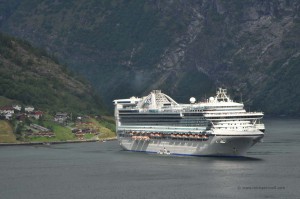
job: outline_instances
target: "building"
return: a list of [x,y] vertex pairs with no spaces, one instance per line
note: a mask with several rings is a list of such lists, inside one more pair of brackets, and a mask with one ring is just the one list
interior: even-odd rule
[[33,112],[34,111],[34,107],[30,106],[26,106],[28,107],[25,107],[25,112]]
[[22,108],[21,105],[13,105],[12,108],[17,111],[21,111]]
[[59,123],[62,124],[66,122],[68,118],[68,114],[67,113],[63,113],[57,112],[54,118],[54,121]]
[[2,106],[4,107],[0,107],[0,115],[4,117],[4,118],[8,120],[12,119],[13,113],[14,115],[14,110],[12,106]]
[[32,117],[36,119],[40,119],[43,115],[43,112],[41,111],[34,111],[27,116]]

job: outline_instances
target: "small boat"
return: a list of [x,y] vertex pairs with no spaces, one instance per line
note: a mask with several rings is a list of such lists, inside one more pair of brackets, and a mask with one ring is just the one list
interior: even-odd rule
[[158,154],[165,155],[170,155],[170,151],[169,151],[165,148],[163,149],[161,149],[158,153]]

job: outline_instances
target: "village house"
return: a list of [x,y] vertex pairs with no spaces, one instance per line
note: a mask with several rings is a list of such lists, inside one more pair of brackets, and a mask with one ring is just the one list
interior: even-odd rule
[[12,108],[17,111],[21,111],[22,108],[21,105],[13,105]]
[[34,111],[32,112],[29,114],[28,113],[28,117],[31,117],[37,119],[41,119],[39,118],[43,116],[43,112],[41,111]]
[[26,113],[21,113],[22,108],[21,105],[15,105],[9,106],[11,105],[8,105],[0,107],[0,114],[1,118],[9,120],[15,115],[17,120],[24,120],[25,117],[31,117],[37,119],[38,119],[43,116],[43,112],[41,111],[34,111],[35,108],[31,106],[28,106],[24,109]]
[[17,113],[16,115],[15,113],[15,118],[18,120],[24,121],[26,117],[27,117],[25,113]]
[[62,124],[67,121],[68,117],[68,114],[67,113],[63,113],[57,112],[54,118],[54,121],[59,123]]
[[[49,129],[44,127],[37,124],[30,124],[30,128],[34,129],[34,131],[30,129],[27,130],[27,136],[36,137],[55,137],[55,134]],[[38,132],[35,132],[36,131]]]
[[14,110],[12,106],[2,106],[4,107],[0,107],[0,115],[4,117],[4,118],[8,120],[12,119],[13,113],[14,115]]
[[33,112],[34,111],[34,107],[30,106],[26,106],[24,110],[26,111],[24,112]]

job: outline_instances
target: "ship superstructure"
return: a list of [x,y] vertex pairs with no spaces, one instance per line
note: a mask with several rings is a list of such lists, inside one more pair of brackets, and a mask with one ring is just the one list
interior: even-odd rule
[[122,99],[114,100],[117,135],[120,144],[125,150],[151,152],[165,154],[194,155],[220,155],[237,156],[244,155],[248,149],[263,138],[265,128],[261,121],[263,114],[262,112],[247,112],[244,108],[243,103],[233,102],[227,94],[227,89],[218,88],[215,97],[211,97],[203,102],[197,102],[194,97],[190,97],[190,103],[186,104],[180,104],[167,95],[158,90],[154,90],[147,96],[140,98],[133,97],[126,99]]

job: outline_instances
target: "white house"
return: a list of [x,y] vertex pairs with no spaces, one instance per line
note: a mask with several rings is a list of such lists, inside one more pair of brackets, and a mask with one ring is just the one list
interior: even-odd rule
[[43,116],[43,112],[41,111],[36,111],[32,112],[27,116],[32,117],[34,117],[32,118],[38,119]]
[[7,119],[12,119],[13,113],[14,115],[14,110],[12,106],[2,106],[4,107],[0,107],[0,115],[4,116],[6,120]]
[[66,113],[62,113],[58,112],[58,114],[57,112],[54,118],[54,121],[62,124],[62,123],[66,122],[68,118],[68,114]]
[[34,111],[34,107],[30,106],[26,106],[28,107],[25,107],[25,112],[33,112]]
[[11,113],[8,113],[4,114],[5,119],[7,120],[11,120],[13,116],[13,114]]
[[12,106],[2,106],[4,107],[0,107],[0,114],[6,114],[11,113],[9,114],[14,114],[14,110]]
[[14,110],[21,111],[21,108],[23,108],[19,105],[13,105],[12,107]]

